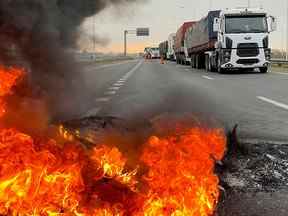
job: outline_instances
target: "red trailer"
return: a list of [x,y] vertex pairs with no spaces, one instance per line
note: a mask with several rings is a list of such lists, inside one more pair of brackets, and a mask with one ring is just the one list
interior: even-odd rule
[[184,43],[185,35],[185,34],[188,28],[192,27],[195,23],[195,22],[190,21],[192,22],[187,22],[183,23],[181,27],[178,30],[176,34],[175,47],[176,62],[179,64],[190,64],[191,60],[188,55],[187,46],[186,48]]

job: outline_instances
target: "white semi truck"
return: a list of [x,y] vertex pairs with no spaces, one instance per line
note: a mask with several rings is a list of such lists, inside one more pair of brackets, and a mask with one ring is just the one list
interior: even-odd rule
[[228,70],[233,71],[239,69],[252,69],[259,68],[260,72],[265,73],[267,72],[270,64],[271,56],[271,50],[269,46],[269,33],[276,30],[276,21],[274,17],[268,15],[263,9],[238,8],[236,9],[228,9],[220,11],[210,11],[206,17],[197,22],[187,30],[185,37],[185,44],[187,44],[188,54],[191,59],[191,64],[193,68],[206,68],[209,72],[214,70],[220,73],[228,71]]

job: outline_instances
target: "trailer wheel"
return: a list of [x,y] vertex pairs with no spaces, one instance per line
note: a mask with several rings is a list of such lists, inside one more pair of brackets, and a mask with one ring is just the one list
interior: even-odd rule
[[207,72],[211,71],[211,62],[209,56],[210,55],[205,55],[205,68]]

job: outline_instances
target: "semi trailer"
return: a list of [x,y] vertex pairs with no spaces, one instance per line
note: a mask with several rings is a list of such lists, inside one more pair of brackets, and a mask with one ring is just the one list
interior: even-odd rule
[[236,9],[228,9],[220,11],[210,11],[207,16],[190,26],[185,33],[184,42],[187,48],[188,55],[191,60],[191,66],[194,68],[206,68],[207,71],[217,71],[220,73],[242,69],[252,69],[259,68],[260,72],[265,73],[267,72],[270,64],[271,56],[271,50],[269,46],[269,33],[276,30],[276,21],[274,17],[268,15],[263,9],[238,8]]
[[190,64],[191,60],[190,56],[188,55],[188,51],[185,43],[184,42],[186,30],[195,24],[195,22],[184,22],[178,30],[176,34],[175,43],[175,52],[176,60],[177,64]]
[[167,59],[168,47],[168,41],[165,41],[159,44],[159,49],[160,57],[164,58],[162,59]]
[[168,40],[168,47],[167,58],[172,61],[175,61],[176,60],[175,51],[175,45],[176,35],[177,34],[173,33],[169,35]]

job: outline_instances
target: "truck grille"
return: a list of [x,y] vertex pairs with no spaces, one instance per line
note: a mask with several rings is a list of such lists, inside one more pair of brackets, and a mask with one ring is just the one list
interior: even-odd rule
[[237,55],[240,57],[254,57],[259,55],[259,51],[258,44],[256,43],[240,43],[239,45],[238,43],[237,51]]
[[254,64],[259,63],[259,60],[257,59],[239,59],[237,62],[237,64],[250,65]]

